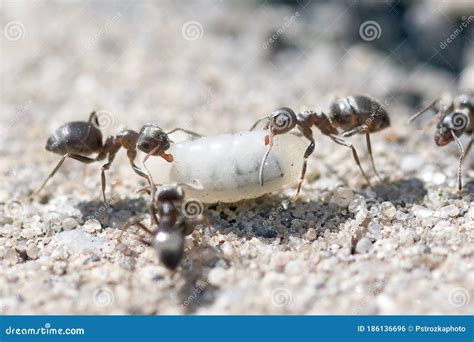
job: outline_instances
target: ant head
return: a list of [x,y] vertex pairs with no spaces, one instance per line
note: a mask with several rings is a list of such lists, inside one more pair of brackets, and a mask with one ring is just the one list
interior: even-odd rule
[[454,140],[453,133],[457,136],[461,135],[469,124],[469,115],[464,111],[454,111],[445,115],[440,121],[437,125],[437,130],[435,134],[435,143],[439,146],[443,146],[449,143]]
[[184,198],[184,192],[182,188],[180,187],[166,187],[161,189],[157,196],[157,201],[160,202],[178,201],[182,201]]
[[184,250],[184,239],[183,234],[175,229],[171,228],[171,230],[159,232],[154,238],[152,244],[161,262],[170,270],[175,270],[178,266],[183,258]]
[[170,141],[168,136],[159,126],[151,124],[147,124],[142,127],[139,133],[137,144],[137,148],[141,151],[148,154],[153,151],[152,155],[158,155],[163,152],[170,148]]
[[278,109],[271,113],[269,120],[266,126],[274,135],[283,134],[289,131],[294,128],[297,122],[297,117],[293,110],[287,107],[283,107]]

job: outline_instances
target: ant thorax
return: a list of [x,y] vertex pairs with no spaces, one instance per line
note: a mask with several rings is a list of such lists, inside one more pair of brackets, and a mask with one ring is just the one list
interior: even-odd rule
[[266,131],[253,131],[207,137],[173,144],[169,150],[174,158],[174,163],[167,164],[159,158],[150,159],[149,164],[153,177],[163,183],[181,183],[198,184],[199,189],[195,188],[186,188],[187,197],[197,199],[204,203],[223,202],[234,202],[244,199],[255,198],[268,193],[279,191],[283,187],[297,184],[302,164],[301,156],[306,148],[305,143],[302,139],[292,134],[286,134],[274,137],[274,145],[266,163],[264,175],[265,185],[261,186],[259,182],[259,171],[262,159],[267,149],[265,142]]

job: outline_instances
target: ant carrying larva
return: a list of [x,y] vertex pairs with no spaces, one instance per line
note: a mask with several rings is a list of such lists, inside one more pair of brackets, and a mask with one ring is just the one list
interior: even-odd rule
[[168,151],[174,156],[174,162],[167,167],[155,159],[149,160],[150,170],[163,183],[199,183],[202,187],[187,189],[187,193],[190,197],[195,198],[204,203],[227,202],[232,202],[259,197],[266,194],[278,191],[283,187],[296,184],[302,163],[299,157],[304,151],[304,143],[301,138],[291,134],[280,136],[275,140],[273,153],[267,160],[268,167],[264,174],[265,186],[259,186],[259,168],[266,149],[264,142],[265,131],[254,131],[205,137],[173,144]]
[[[171,142],[169,135],[177,131],[181,131],[194,136],[200,136],[199,134],[180,128],[175,128],[169,132],[165,132],[159,127],[153,124],[145,124],[139,132],[132,130],[124,130],[117,134],[109,137],[103,143],[103,137],[99,125],[98,117],[95,111],[91,113],[88,121],[76,121],[67,123],[56,129],[48,139],[46,145],[46,150],[63,156],[55,167],[33,195],[38,195],[48,182],[57,172],[67,158],[71,158],[87,164],[103,160],[107,157],[107,162],[101,168],[101,185],[104,204],[107,203],[105,192],[106,184],[105,171],[109,169],[118,151],[122,148],[126,149],[128,158],[133,170],[140,176],[148,180],[149,176],[135,164],[137,149],[147,154],[146,158],[150,155],[159,156],[168,162],[174,161],[172,155],[166,152],[170,148]],[[94,153],[98,153],[95,158],[87,157]]]
[[[264,128],[268,133],[265,137],[265,143],[268,147],[261,164],[259,174],[260,184],[264,186],[263,172],[273,146],[273,137],[284,135],[290,132],[296,126],[306,139],[310,141],[303,155],[303,164],[296,192],[292,199],[297,199],[305,176],[307,165],[307,159],[315,150],[315,141],[313,137],[312,127],[316,126],[323,134],[328,136],[338,144],[351,148],[353,157],[368,185],[371,186],[371,182],[361,166],[357,151],[353,145],[341,138],[351,136],[355,134],[365,134],[368,152],[373,171],[380,180],[379,174],[376,169],[371,146],[370,134],[382,130],[390,125],[389,116],[382,104],[366,96],[356,95],[339,99],[331,103],[329,114],[306,111],[296,114],[293,110],[287,107],[280,108],[271,113],[270,117],[259,120],[251,127],[251,131],[263,120],[267,121]],[[338,128],[343,129],[343,133],[339,133]]]
[[[437,124],[434,139],[437,146],[445,146],[454,140],[460,152],[458,164],[457,178],[458,191],[462,191],[463,187],[462,178],[462,166],[465,156],[469,153],[474,141],[474,103],[472,96],[464,95],[460,95],[453,98],[450,96],[435,99],[432,103],[422,110],[413,115],[409,120],[410,123],[431,109],[437,114],[432,122]],[[470,141],[465,150],[463,147],[459,138],[464,133],[472,135]]]

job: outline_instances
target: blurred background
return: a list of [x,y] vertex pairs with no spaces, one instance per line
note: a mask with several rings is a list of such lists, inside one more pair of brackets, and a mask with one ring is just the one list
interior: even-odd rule
[[[0,232],[2,265],[9,265],[0,274],[9,283],[0,288],[4,305],[13,313],[49,312],[156,313],[157,302],[164,313],[453,313],[468,312],[472,305],[453,306],[445,299],[456,283],[472,294],[472,239],[472,225],[467,225],[474,213],[470,198],[435,197],[455,188],[458,151],[454,144],[438,149],[433,142],[434,127],[423,129],[432,118],[430,114],[408,127],[406,118],[444,93],[474,95],[474,2],[469,0],[285,1],[20,1],[2,0],[0,11],[1,76],[0,121],[0,203],[18,199],[22,214],[15,219],[0,215],[0,223],[9,227]],[[199,239],[219,249],[224,240],[246,255],[238,263],[224,252],[226,267],[209,259],[203,268],[193,273],[190,260],[185,271],[172,280],[156,262],[153,255],[142,254],[141,282],[125,289],[122,281],[128,274],[116,249],[104,250],[93,266],[70,251],[76,263],[61,264],[62,255],[49,258],[48,248],[56,248],[56,233],[85,223],[85,210],[89,215],[100,206],[99,165],[87,166],[69,160],[46,188],[43,203],[25,201],[23,197],[40,184],[60,157],[44,150],[46,139],[53,130],[68,121],[85,120],[93,109],[100,113],[105,136],[126,128],[138,130],[144,123],[153,122],[168,130],[179,126],[207,135],[247,130],[254,122],[280,106],[325,111],[335,97],[366,93],[386,105],[393,125],[372,138],[376,162],[383,176],[399,185],[395,188],[383,188],[370,193],[354,165],[349,151],[316,133],[317,143],[299,205],[279,214],[279,224],[290,232],[291,239],[276,229],[261,229],[261,223],[280,202],[251,201],[240,205],[237,216],[227,206],[210,208],[216,231]],[[407,216],[391,222],[372,218],[384,227],[385,238],[368,235],[378,254],[363,254],[355,270],[347,238],[361,224],[351,212],[336,210],[325,202],[341,184],[379,202],[390,200]],[[418,227],[432,228],[442,216],[424,225],[410,210],[416,204],[436,210],[449,204],[460,208],[452,232],[465,234],[453,246],[438,236],[425,240]],[[139,184],[122,151],[108,176],[121,198],[138,197],[134,192]],[[111,234],[132,214],[147,212],[142,207],[120,202],[108,210],[108,219],[100,222],[103,230],[94,234],[109,241]],[[264,289],[282,285],[293,295],[293,305],[282,305],[266,299],[274,293]],[[109,306],[95,305],[88,299],[105,282],[116,300]],[[445,269],[436,269],[440,257],[429,254],[423,245],[441,244],[452,256]],[[467,193],[474,192],[473,156],[466,159],[464,174]],[[182,304],[203,283],[208,284],[193,304],[181,310]],[[43,225],[53,213],[61,216],[53,234]],[[361,149],[364,169],[369,170],[362,136],[350,139]],[[36,260],[53,280],[38,278],[36,265],[25,261]],[[154,285],[160,288],[144,302],[140,292]],[[45,288],[46,301],[34,297],[39,282]],[[24,227],[35,229],[28,237],[21,236]],[[384,297],[369,289],[382,287]],[[407,229],[403,238],[394,233]],[[410,239],[415,230],[421,237]]]

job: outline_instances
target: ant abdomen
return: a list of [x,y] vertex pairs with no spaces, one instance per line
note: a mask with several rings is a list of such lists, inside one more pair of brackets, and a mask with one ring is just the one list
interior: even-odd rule
[[45,149],[49,151],[58,154],[63,155],[67,153],[74,153],[86,155],[101,151],[103,147],[102,140],[102,132],[90,122],[80,121],[76,121],[74,122],[66,123],[54,131],[52,135],[48,138]]
[[154,239],[152,245],[156,252],[160,261],[164,264],[164,266],[171,270],[176,269],[180,263],[183,257],[184,251],[184,238],[182,233],[174,230],[169,231],[162,231],[157,234]]
[[364,126],[368,132],[376,132],[390,126],[390,120],[387,112],[382,104],[375,100],[363,95],[355,95],[338,99],[331,103],[329,115],[334,126],[341,128],[343,131],[347,131],[359,126]]

